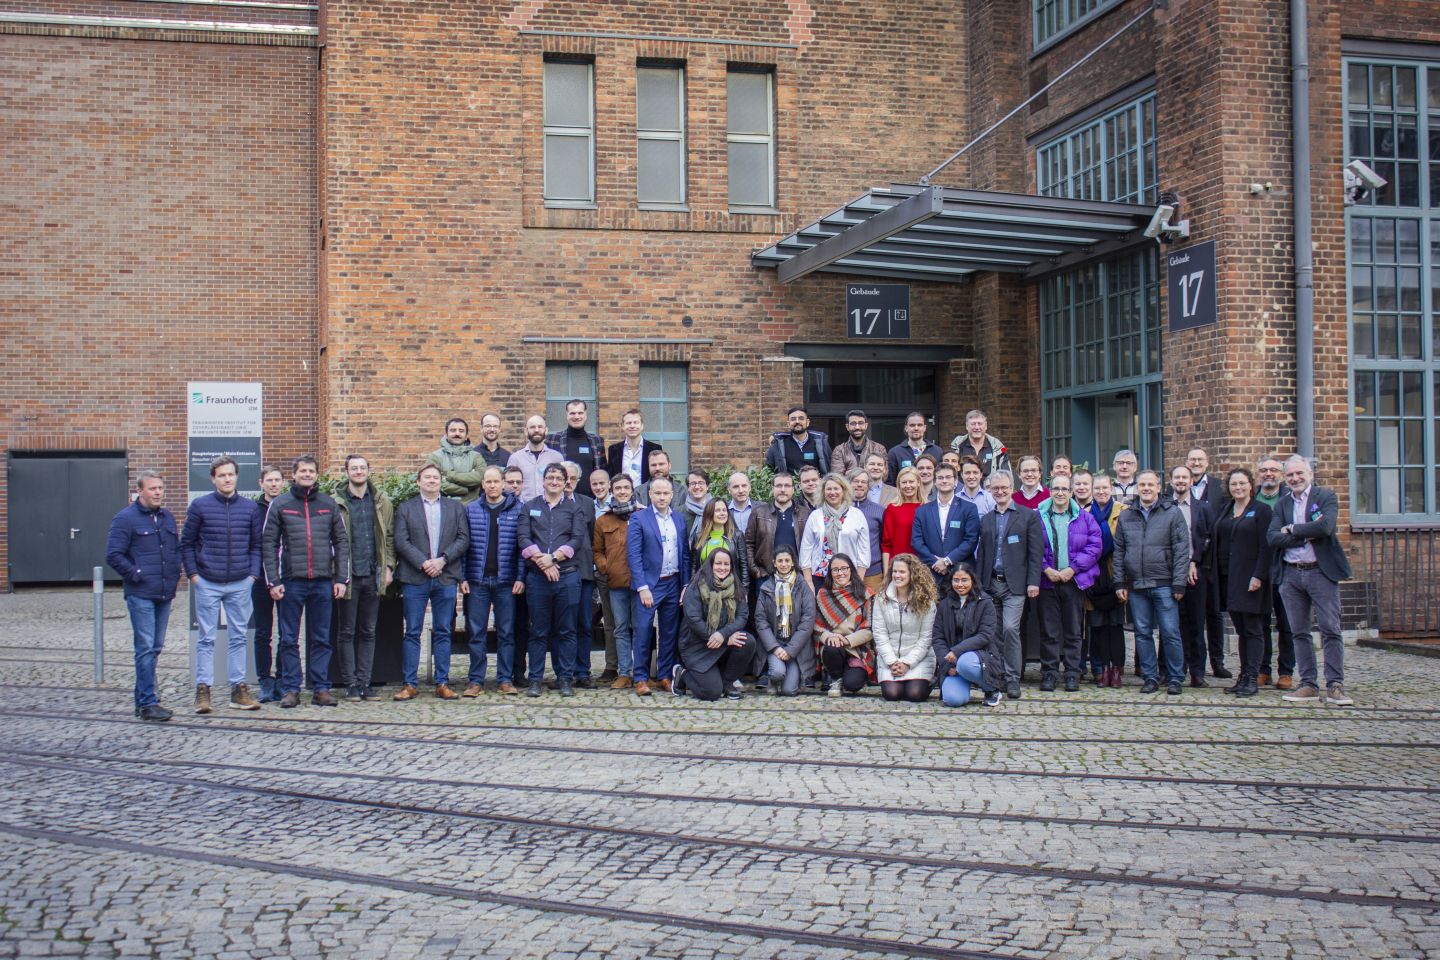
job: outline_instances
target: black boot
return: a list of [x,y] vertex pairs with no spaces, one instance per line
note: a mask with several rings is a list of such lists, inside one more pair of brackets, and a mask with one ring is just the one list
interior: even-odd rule
[[1237,697],[1252,697],[1257,695],[1258,691],[1257,675],[1246,672],[1242,672],[1240,677],[1236,685],[1234,692]]

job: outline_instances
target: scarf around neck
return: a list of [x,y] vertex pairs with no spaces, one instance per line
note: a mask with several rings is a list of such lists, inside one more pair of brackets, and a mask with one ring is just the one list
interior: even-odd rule
[[733,575],[717,580],[711,574],[701,578],[699,586],[701,597],[706,609],[706,625],[709,630],[714,631],[733,620],[735,615],[735,579]]
[[815,572],[822,576],[828,573],[829,563],[834,554],[840,552],[839,537],[849,508],[837,509],[822,501],[821,508],[824,521],[824,531],[821,562],[817,566]]
[[792,634],[791,623],[791,617],[793,609],[793,591],[797,581],[797,573],[793,568],[789,574],[783,576],[777,573],[773,575],[774,591],[778,619],[777,634],[788,638]]

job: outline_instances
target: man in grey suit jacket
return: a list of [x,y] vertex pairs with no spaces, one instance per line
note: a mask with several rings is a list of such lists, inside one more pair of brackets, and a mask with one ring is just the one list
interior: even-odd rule
[[1001,640],[1005,656],[1006,697],[1018,700],[1024,663],[1021,636],[1021,620],[1026,600],[1038,598],[1042,571],[1044,546],[1043,533],[1037,513],[1013,501],[1013,476],[1008,469],[994,469],[987,482],[996,507],[981,518],[979,540],[976,555],[979,586],[992,596],[1002,620]]
[[1284,695],[1285,700],[1294,702],[1319,701],[1317,667],[1310,627],[1312,608],[1321,634],[1326,682],[1326,701],[1343,707],[1354,703],[1344,691],[1343,646],[1340,623],[1339,582],[1352,577],[1351,567],[1335,535],[1339,501],[1333,491],[1313,485],[1313,471],[1308,461],[1297,455],[1284,461],[1284,475],[1289,494],[1280,498],[1274,508],[1267,542],[1276,549],[1273,578],[1277,583],[1294,640],[1296,663],[1300,681],[1296,689]]
[[416,698],[421,634],[427,603],[432,614],[432,646],[435,665],[435,697],[446,700],[458,698],[448,685],[452,632],[458,588],[469,591],[464,579],[463,561],[469,545],[469,529],[465,509],[459,500],[440,496],[442,477],[439,467],[428,463],[416,474],[420,494],[395,507],[393,535],[398,579],[401,583],[404,621],[403,687],[393,698],[404,702]]

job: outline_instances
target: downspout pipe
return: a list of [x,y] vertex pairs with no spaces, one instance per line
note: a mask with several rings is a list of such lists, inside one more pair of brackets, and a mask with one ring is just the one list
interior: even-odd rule
[[1290,0],[1291,37],[1294,254],[1296,428],[1297,453],[1309,459],[1315,456],[1314,396],[1314,311],[1310,121],[1310,72],[1308,42],[1308,0]]

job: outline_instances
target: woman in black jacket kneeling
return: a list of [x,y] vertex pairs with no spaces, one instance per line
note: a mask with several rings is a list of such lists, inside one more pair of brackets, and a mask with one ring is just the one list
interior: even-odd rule
[[747,597],[733,574],[734,558],[730,551],[722,547],[714,550],[686,589],[683,605],[683,625],[679,641],[680,662],[672,673],[672,693],[678,696],[688,690],[699,700],[714,701],[724,695],[732,699],[741,699],[735,683],[749,668],[755,653],[755,639],[743,630],[748,614]]
[[937,607],[932,636],[943,705],[950,707],[964,706],[969,703],[972,684],[978,684],[984,692],[986,706],[999,706],[1003,699],[1005,661],[999,643],[996,614],[993,603],[976,585],[974,567],[962,561],[952,573],[949,587]]

